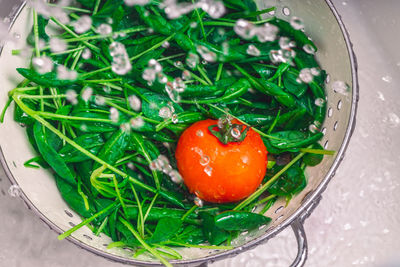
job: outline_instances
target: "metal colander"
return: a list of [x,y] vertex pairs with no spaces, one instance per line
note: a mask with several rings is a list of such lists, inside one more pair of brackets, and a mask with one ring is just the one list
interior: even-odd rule
[[[329,75],[326,86],[328,112],[321,131],[325,134],[321,141],[322,147],[339,152],[334,156],[326,156],[321,164],[307,170],[308,185],[302,192],[293,198],[287,206],[284,200],[277,201],[267,213],[272,219],[272,223],[266,227],[239,236],[233,243],[235,249],[229,251],[183,248],[179,251],[184,259],[170,262],[177,265],[197,266],[238,254],[272,238],[287,226],[292,226],[298,242],[298,254],[292,266],[303,266],[307,257],[307,245],[303,222],[320,200],[322,194],[342,159],[355,125],[355,120],[358,92],[356,63],[349,37],[339,16],[329,0],[267,0],[258,2],[260,9],[276,5],[276,16],[288,19],[293,15],[302,18],[305,25],[305,31],[313,40],[319,49],[317,59]],[[7,112],[4,124],[0,128],[1,161],[8,177],[13,184],[19,186],[22,198],[27,204],[50,228],[59,233],[63,232],[81,221],[80,217],[69,208],[59,194],[52,175],[44,169],[25,168],[23,164],[26,160],[34,156],[34,152],[26,137],[25,130],[13,121],[12,112]],[[0,59],[0,79],[2,83],[0,91],[0,104],[6,103],[8,91],[15,87],[20,79],[15,69],[28,64],[27,60],[21,57],[11,56],[11,49],[24,47],[26,38],[31,28],[31,11],[23,4],[10,13],[10,32],[21,35],[16,44],[5,43]],[[84,227],[73,233],[67,240],[87,250],[105,258],[124,263],[138,265],[160,265],[154,259],[145,257],[133,259],[131,250],[118,248],[106,249],[111,239],[105,235],[95,236],[88,227]],[[348,85],[348,90],[337,92],[331,86],[337,81],[341,81]]]

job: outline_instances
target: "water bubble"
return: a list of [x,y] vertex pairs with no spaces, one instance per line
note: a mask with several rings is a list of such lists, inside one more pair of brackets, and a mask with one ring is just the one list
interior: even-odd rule
[[199,56],[197,54],[193,53],[190,52],[187,57],[186,60],[186,65],[190,68],[194,69],[199,63]]
[[235,24],[234,29],[234,30],[236,33],[236,34],[245,39],[250,39],[254,37],[255,33],[255,26],[249,21],[242,19],[238,19]]
[[119,113],[117,109],[113,107],[111,107],[110,110],[110,114],[109,116],[111,121],[116,122],[114,123],[118,122],[119,118]]
[[302,19],[298,17],[294,16],[293,16],[290,21],[290,25],[296,30],[300,30],[304,28],[304,23]]
[[132,162],[128,162],[130,163],[127,163],[127,167],[132,170],[135,170],[135,166]]
[[309,127],[309,131],[312,133],[315,133],[319,131],[319,130],[315,124],[311,124]]
[[112,29],[111,25],[104,23],[100,24],[96,29],[96,32],[100,34],[101,35],[108,35],[112,33]]
[[317,98],[316,100],[315,98],[315,105],[319,107],[323,107],[325,104],[325,100],[321,98]]
[[162,107],[159,111],[159,116],[164,119],[167,119],[172,117],[172,113],[171,109],[167,106]]
[[383,76],[382,79],[384,82],[391,83],[393,79],[391,76],[387,75],[385,76]]
[[210,157],[206,155],[203,155],[200,160],[199,163],[203,166],[204,166],[208,165],[210,161]]
[[234,127],[231,131],[231,136],[236,139],[239,139],[241,137],[241,133],[239,129],[235,127],[235,129]]
[[339,93],[345,95],[347,95],[349,90],[349,87],[345,82],[341,81],[335,81],[331,86],[334,92]]
[[184,70],[182,73],[182,79],[188,81],[186,80],[190,80],[192,76],[191,77],[191,73],[187,70]]
[[174,183],[179,184],[183,182],[183,179],[179,172],[176,170],[172,170],[169,174],[169,175],[171,179]]
[[62,52],[66,50],[67,49],[67,45],[63,40],[56,37],[52,37],[49,42],[51,52],[55,53],[60,52]]
[[95,98],[95,104],[98,105],[104,105],[105,103],[105,99],[104,97],[100,95],[96,95]]
[[166,75],[162,75],[162,69],[163,69],[161,65],[158,61],[154,59],[150,59],[148,63],[148,68],[145,69],[142,75],[142,78],[150,83],[153,83],[155,80],[157,76],[157,74],[161,74],[162,76],[158,77],[158,80],[164,83],[165,79],[168,79],[164,76]]
[[196,136],[201,137],[205,136],[204,135],[204,132],[201,130],[197,130],[196,132]]
[[302,82],[307,83],[307,84],[312,82],[314,77],[309,68],[305,68],[301,70],[299,74],[299,78]]
[[86,87],[86,88],[82,90],[81,94],[81,98],[86,102],[89,101],[89,100],[93,93],[93,89],[90,87]]
[[217,56],[216,53],[211,51],[206,47],[202,45],[198,45],[196,48],[197,52],[201,55],[203,59],[209,62],[215,62],[217,60]]
[[252,45],[249,45],[246,51],[247,54],[254,56],[260,56],[261,52],[260,51],[256,46],[251,44]]
[[21,38],[21,34],[15,32],[14,31],[13,36],[15,39],[20,39]]
[[137,129],[141,128],[145,124],[144,120],[140,117],[135,117],[137,118],[133,118],[130,120],[130,124],[132,128]]
[[222,1],[206,0],[202,0],[198,2],[198,4],[203,10],[204,11],[208,13],[210,17],[214,18],[214,19],[222,17],[225,14],[226,10],[224,5]]
[[39,57],[36,57],[32,59],[32,64],[34,69],[40,74],[44,74],[52,71],[53,69],[53,62],[51,58],[47,56],[43,56]]
[[291,41],[288,37],[280,37],[279,40],[279,45],[281,49],[285,49],[292,48],[296,46],[295,42]]
[[21,188],[17,185],[11,185],[8,190],[8,194],[12,197],[19,197],[21,194]]
[[111,87],[107,86],[105,86],[104,85],[103,90],[106,94],[110,94],[111,92]]
[[70,89],[66,91],[66,97],[67,101],[68,101],[72,104],[74,104],[72,105],[78,104],[77,96],[78,96],[75,90]]
[[316,51],[314,47],[310,44],[306,44],[303,46],[303,50],[307,53],[313,55],[314,55]]
[[141,100],[135,95],[131,95],[128,97],[128,101],[131,108],[135,111],[140,111],[141,107]]
[[87,15],[83,15],[77,20],[71,23],[76,33],[81,34],[86,32],[90,29],[92,25],[92,21],[91,17]]
[[165,41],[162,45],[163,48],[169,48],[170,47],[170,43],[167,41]]
[[199,207],[203,207],[204,203],[203,200],[196,196],[194,199],[194,204]]
[[129,58],[124,45],[118,42],[114,42],[110,44],[109,49],[110,55],[111,55],[113,59],[112,64],[112,71],[117,74],[120,75],[124,75],[128,73],[132,68]]
[[169,1],[164,1],[162,5],[159,7],[163,8],[169,19],[175,19],[180,17],[181,16],[190,12],[197,7],[196,6],[195,4],[185,2],[181,3],[177,3],[177,1],[175,0],[167,0]]
[[183,67],[183,63],[180,61],[176,61],[175,63],[174,61],[174,66],[178,68],[179,68]]
[[128,6],[139,5],[143,6],[149,3],[151,1],[149,0],[124,0],[124,3]]
[[173,114],[171,118],[171,121],[175,124],[179,123],[178,122],[178,118],[177,114]]
[[284,63],[291,62],[291,61],[295,55],[295,51],[291,49],[281,49],[279,50],[271,50],[269,55],[272,62],[272,63],[276,64],[277,63]]
[[207,165],[204,169],[204,171],[207,175],[211,177],[212,173],[212,169],[213,171],[212,167],[208,166]]
[[269,23],[265,23],[264,25],[260,26],[256,29],[255,34],[257,37],[259,41],[263,43],[268,41],[272,41],[276,40],[278,32],[279,32],[279,28]]
[[317,76],[320,75],[321,71],[320,73],[320,70],[317,68],[314,67],[310,69],[311,73],[313,76]]
[[173,80],[172,85],[172,89],[176,91],[177,92],[181,93],[182,92],[186,89],[186,86],[182,79],[179,77],[177,77]]
[[81,55],[83,59],[87,59],[91,58],[92,54],[90,50],[91,49],[85,48],[82,53],[82,55]]
[[62,65],[58,65],[57,68],[57,78],[61,80],[76,80],[78,76],[78,73],[74,70],[70,70],[64,66]]

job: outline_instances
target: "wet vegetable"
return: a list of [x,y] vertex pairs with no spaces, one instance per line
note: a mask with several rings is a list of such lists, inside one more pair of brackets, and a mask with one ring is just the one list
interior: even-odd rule
[[[320,131],[326,112],[324,82],[326,75],[314,58],[316,47],[298,26],[271,16],[261,21],[261,16],[275,9],[258,10],[254,1],[208,1],[200,6],[186,0],[164,6],[153,0],[143,5],[128,5],[134,1],[110,0],[77,0],[77,6],[61,8],[66,18],[49,16],[54,5],[43,5],[42,10],[33,10],[33,27],[27,41],[34,48],[30,67],[16,69],[23,80],[11,93],[0,118],[3,123],[5,110],[14,101],[14,121],[24,125],[30,142],[38,155],[26,161],[25,166],[35,168],[44,167],[53,172],[58,189],[69,207],[82,216],[82,222],[59,236],[61,240],[82,226],[89,225],[95,234],[104,233],[114,240],[108,247],[129,247],[135,250],[134,257],[147,252],[167,266],[171,266],[167,259],[182,259],[174,247],[195,247],[211,249],[231,249],[230,242],[237,234],[268,224],[271,219],[263,215],[279,197],[290,199],[306,186],[305,166],[317,166],[330,151],[324,150],[317,142],[324,136]],[[49,35],[48,22],[59,27],[58,35]],[[256,206],[260,206],[261,215],[250,212]]]

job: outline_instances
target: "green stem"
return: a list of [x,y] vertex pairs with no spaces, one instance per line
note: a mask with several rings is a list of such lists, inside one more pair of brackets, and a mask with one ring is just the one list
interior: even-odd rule
[[221,77],[224,64],[225,63],[220,63],[218,66],[217,74],[215,80],[216,82],[219,81]]
[[34,33],[35,45],[34,49],[36,57],[40,57],[39,37],[38,20],[38,16],[36,11],[34,9],[33,11],[33,27]]
[[236,206],[233,210],[240,210],[242,209],[253,201],[257,198],[270,187],[272,183],[273,183],[287,170],[295,163],[302,158],[305,154],[306,153],[300,153],[290,162],[286,165],[261,187],[248,197]]
[[299,151],[305,153],[319,154],[324,155],[335,155],[336,151],[330,150],[317,149],[307,148],[300,148]]
[[47,3],[48,6],[55,7],[59,7],[66,10],[80,12],[85,13],[89,13],[87,14],[93,13],[89,10],[75,7],[67,6],[62,6],[55,4]]
[[173,245],[178,246],[195,248],[210,249],[215,249],[220,250],[218,249],[225,250],[230,250],[234,248],[233,246],[219,246],[209,245],[211,246],[205,245],[197,245],[185,243],[173,241],[163,241],[165,242],[161,242],[161,244],[169,245]]

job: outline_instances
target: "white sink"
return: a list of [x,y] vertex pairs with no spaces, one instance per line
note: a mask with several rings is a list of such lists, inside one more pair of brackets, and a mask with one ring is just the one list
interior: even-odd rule
[[[310,252],[306,266],[351,266],[355,265],[378,266],[400,266],[400,261],[400,191],[400,155],[397,151],[400,147],[400,106],[397,102],[400,98],[400,51],[398,47],[400,42],[399,30],[400,26],[400,0],[377,0],[333,0],[347,27],[357,56],[359,66],[360,98],[356,130],[351,141],[344,161],[323,195],[323,200],[305,224]],[[69,266],[82,267],[121,266],[120,264],[112,263],[80,249],[66,241],[58,241],[55,234],[31,212],[26,209],[22,202],[5,194],[10,184],[1,173],[0,190],[0,241],[0,266],[39,266],[46,267]],[[213,267],[226,266],[288,266],[294,259],[297,249],[294,236],[289,228],[267,243],[237,257],[212,264]],[[4,16],[10,1],[0,1],[0,15]]]

